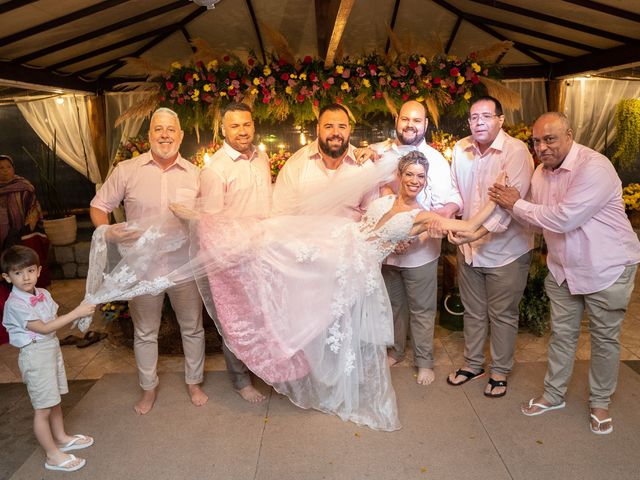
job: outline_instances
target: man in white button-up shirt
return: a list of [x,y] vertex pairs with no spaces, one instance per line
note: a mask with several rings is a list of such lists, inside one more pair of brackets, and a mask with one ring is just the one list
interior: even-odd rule
[[[508,212],[497,208],[469,243],[460,246],[457,259],[457,271],[461,296],[464,308],[465,365],[447,378],[450,385],[460,385],[484,373],[484,347],[490,326],[491,363],[489,383],[484,392],[486,396],[494,398],[504,396],[507,391],[507,377],[512,368],[519,316],[518,306],[527,281],[533,243],[532,234],[527,228],[512,220]],[[472,103],[468,119],[471,135],[457,142],[454,148],[452,170],[454,184],[462,196],[464,207],[461,218],[468,219],[489,201],[488,192],[500,172],[505,171],[510,185],[518,189],[522,197],[528,193],[534,163],[525,144],[502,131],[504,119],[501,103],[493,97],[481,97]]]
[[[203,200],[203,208],[212,213],[221,212],[236,218],[243,217],[266,218],[270,212],[272,191],[269,161],[266,154],[257,149],[253,144],[255,129],[250,107],[245,104],[233,102],[224,111],[222,117],[222,132],[225,139],[223,146],[213,156],[209,165],[202,170],[200,178],[200,195]],[[253,386],[248,368],[229,349],[223,341],[223,349],[226,366],[234,389],[242,398],[251,403],[258,403],[266,397]]]
[[[408,327],[411,332],[415,365],[418,369],[417,383],[424,385],[430,384],[435,378],[433,367],[433,341],[434,325],[437,308],[437,270],[441,247],[441,239],[425,235],[399,248],[385,260],[382,271],[392,306],[394,321],[394,344],[388,353],[390,366],[404,359]],[[434,211],[449,218],[462,208],[462,200],[452,183],[450,167],[446,159],[438,152],[426,143],[424,136],[428,123],[424,106],[416,101],[408,101],[401,107],[396,123],[396,140],[384,142],[371,146],[380,154],[396,149],[402,145],[410,145],[415,147],[426,156],[429,164],[426,187],[418,196],[419,203],[425,210]],[[397,194],[398,189],[396,184],[390,184],[390,190]]]

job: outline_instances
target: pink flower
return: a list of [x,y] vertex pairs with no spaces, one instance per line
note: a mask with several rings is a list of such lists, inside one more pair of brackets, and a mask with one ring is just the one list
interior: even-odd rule
[[171,82],[167,81],[165,84],[166,89],[170,91],[173,90],[174,86],[175,85]]

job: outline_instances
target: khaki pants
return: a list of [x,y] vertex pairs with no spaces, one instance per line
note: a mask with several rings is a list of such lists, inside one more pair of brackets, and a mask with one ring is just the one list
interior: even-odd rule
[[591,357],[589,378],[590,394],[590,407],[607,409],[616,387],[619,366],[620,348],[619,340],[622,323],[634,285],[637,265],[627,267],[613,285],[602,291],[584,295],[572,295],[569,291],[566,281],[559,286],[550,272],[545,281],[545,288],[551,302],[551,337],[548,349],[548,367],[544,382],[544,397],[550,404],[558,404],[563,401],[572,373],[584,309],[588,311],[591,346]]
[[[198,384],[203,381],[205,344],[202,317],[202,301],[195,281],[169,288],[165,292],[169,297],[180,327],[185,358],[185,383],[190,384]],[[138,370],[140,385],[143,390],[152,390],[159,384],[157,373],[158,347],[158,334],[161,322],[161,315],[164,298],[164,293],[156,296],[145,295],[132,299],[129,303],[130,310],[134,326],[134,350]]]
[[490,372],[502,375],[508,375],[513,367],[515,344],[518,330],[519,314],[518,308],[527,280],[531,258],[531,252],[526,253],[507,265],[493,268],[472,266],[465,263],[463,254],[458,249],[457,270],[461,299],[465,308],[464,316],[465,362],[474,371],[482,370],[484,363],[484,346],[490,329],[490,349],[491,357]]
[[410,330],[413,345],[414,363],[417,368],[433,368],[433,343],[434,327],[437,305],[437,275],[438,259],[421,266],[408,268],[386,265],[382,265],[382,272],[392,307],[394,324],[394,344],[388,354],[398,361],[404,360],[408,328]]

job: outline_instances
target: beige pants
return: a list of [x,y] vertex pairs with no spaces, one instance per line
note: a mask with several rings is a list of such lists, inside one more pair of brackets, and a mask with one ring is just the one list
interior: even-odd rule
[[491,357],[490,372],[507,376],[513,368],[515,344],[518,330],[519,314],[519,303],[526,285],[531,257],[531,252],[526,253],[507,265],[493,268],[466,265],[463,254],[458,249],[457,270],[461,299],[465,308],[464,317],[465,363],[476,372],[483,368],[484,360],[484,346],[490,328],[490,349]]
[[565,280],[560,287],[550,273],[545,280],[545,288],[551,303],[551,329],[552,333],[548,349],[548,367],[544,382],[544,397],[550,404],[558,404],[563,401],[572,373],[584,309],[588,311],[591,346],[591,357],[589,379],[591,408],[608,408],[610,397],[615,391],[619,367],[620,347],[619,339],[621,327],[630,297],[633,290],[637,265],[627,267],[613,285],[602,291],[585,295],[571,295]]
[[392,307],[394,324],[394,345],[389,350],[389,355],[398,361],[404,360],[408,329],[410,329],[413,346],[414,360],[415,366],[419,368],[433,368],[434,364],[433,355],[433,345],[434,325],[437,308],[437,275],[438,259],[421,266],[409,268],[386,265],[382,265],[382,272]]
[[[177,321],[180,327],[185,358],[185,383],[190,384],[198,384],[203,381],[205,344],[202,317],[202,302],[195,281],[189,283],[172,287],[166,290],[176,315]],[[134,349],[138,370],[140,386],[144,390],[154,389],[159,383],[157,372],[158,348],[158,334],[161,322],[161,317],[164,293],[156,296],[144,295],[131,300],[129,305],[134,327]]]

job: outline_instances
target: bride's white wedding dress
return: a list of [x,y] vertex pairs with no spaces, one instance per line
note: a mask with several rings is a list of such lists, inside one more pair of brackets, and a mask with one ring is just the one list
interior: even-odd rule
[[[192,223],[190,244],[186,229],[179,226],[177,220],[167,218],[165,224],[148,226],[140,238],[114,266],[109,262],[109,250],[102,227],[97,230],[93,240],[91,265],[87,283],[87,300],[96,303],[127,298],[144,293],[160,292],[170,285],[196,277],[204,300],[231,350],[255,373],[301,408],[314,408],[375,429],[391,431],[400,428],[395,397],[386,358],[386,346],[393,343],[393,328],[390,304],[380,271],[381,262],[394,248],[397,242],[407,238],[418,210],[398,213],[379,225],[380,221],[393,205],[395,197],[387,195],[373,202],[360,222],[333,216],[282,216],[260,221],[249,219],[233,219],[218,215],[204,215]],[[189,244],[191,249],[191,264],[168,272],[162,272],[163,257]]]

